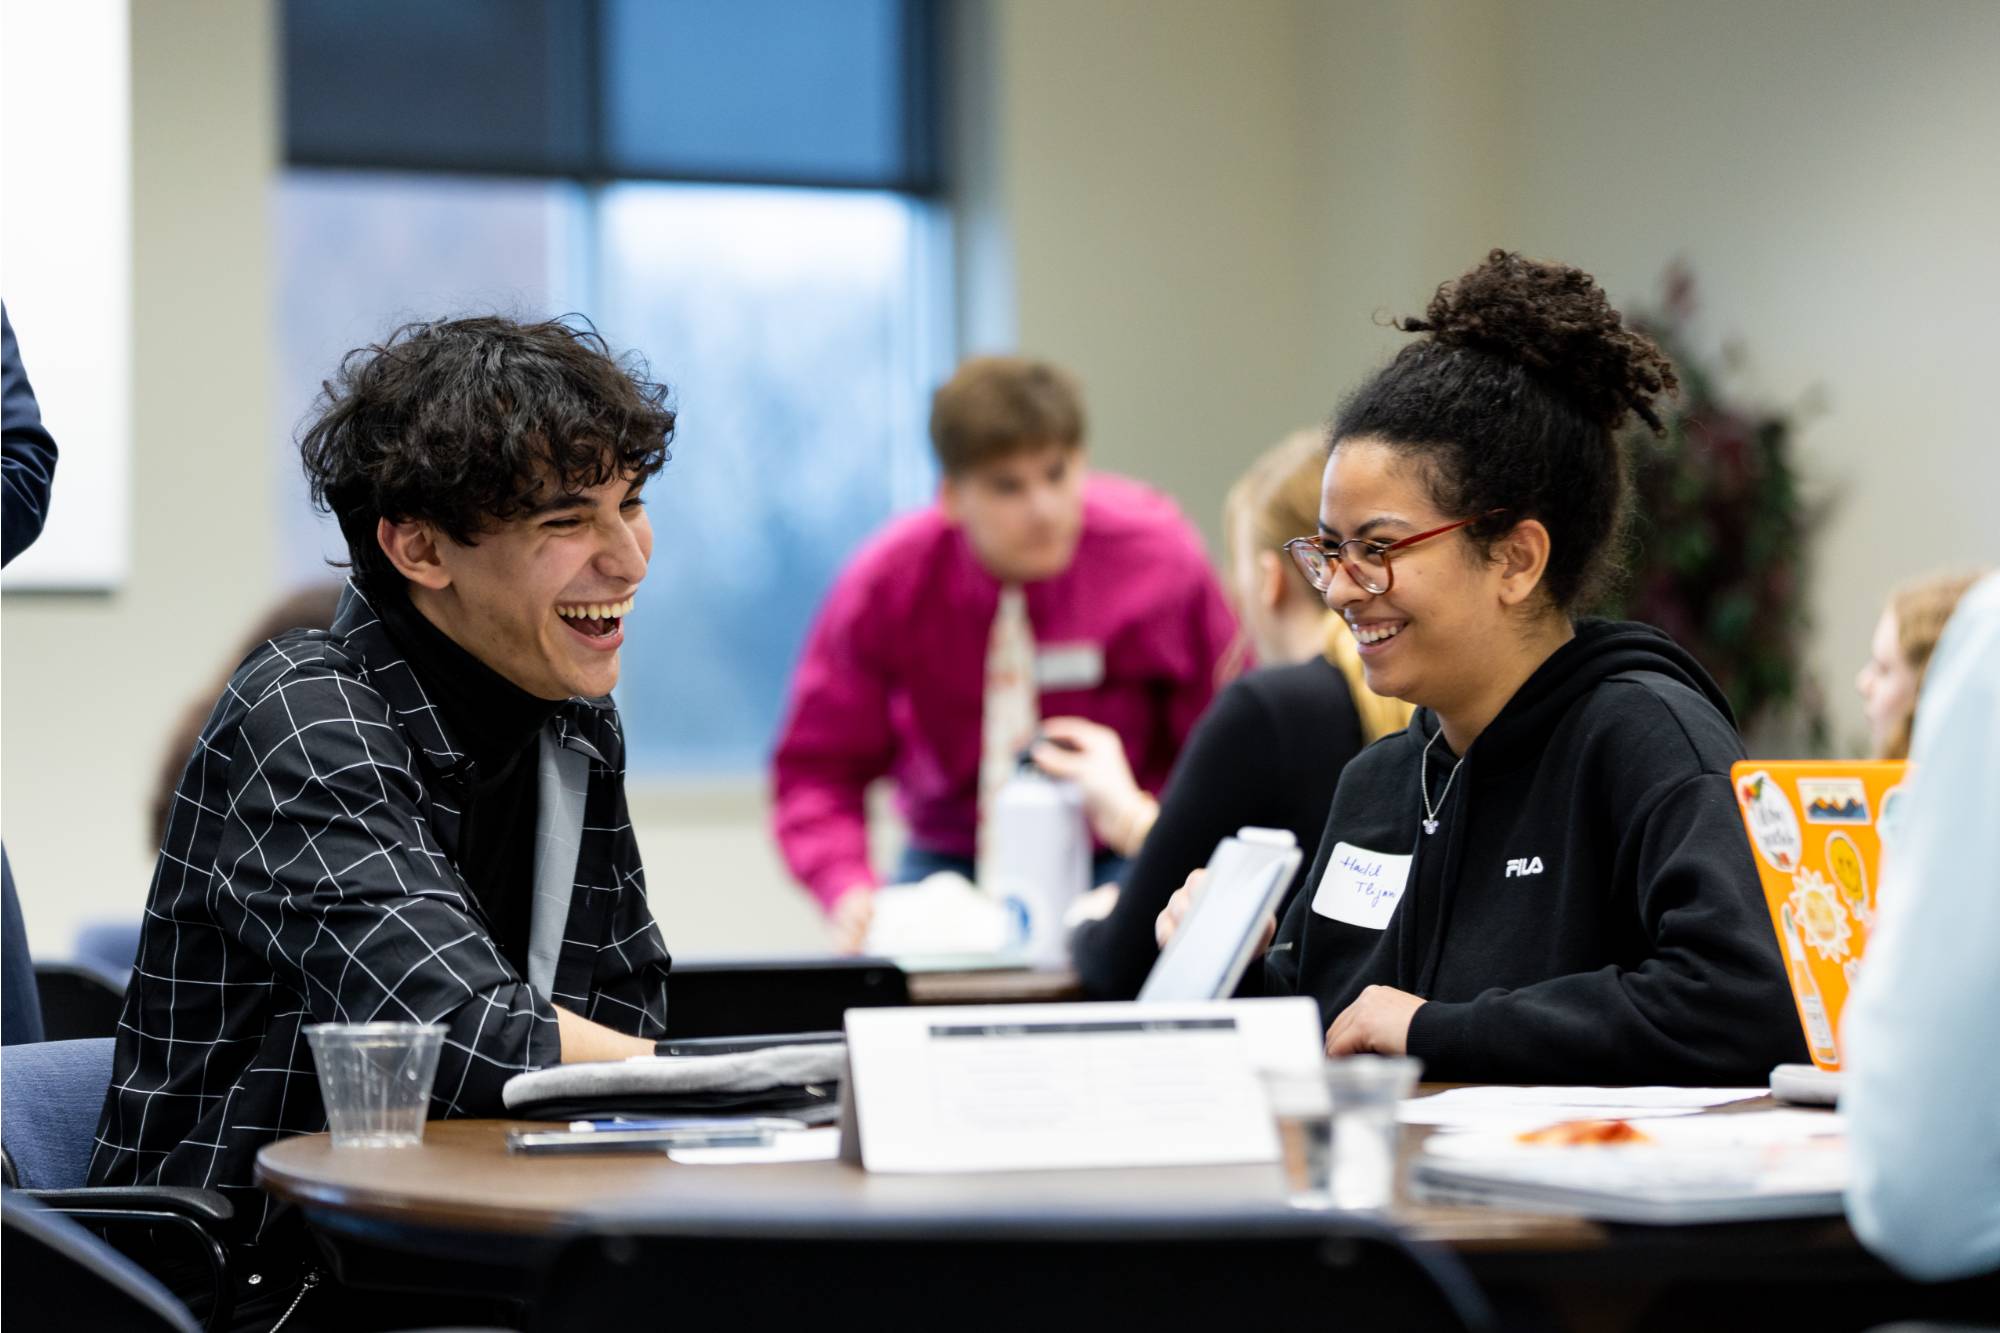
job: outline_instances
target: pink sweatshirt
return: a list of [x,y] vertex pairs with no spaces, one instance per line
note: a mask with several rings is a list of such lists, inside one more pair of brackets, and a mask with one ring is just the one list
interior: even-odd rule
[[[775,835],[792,871],[827,908],[852,885],[878,883],[867,859],[863,793],[874,778],[891,775],[913,843],[928,850],[969,857],[973,854],[985,656],[1000,584],[976,559],[962,533],[933,506],[898,519],[869,541],[835,582],[802,650],[773,760]],[[1130,480],[1096,472],[1086,482],[1084,525],[1076,555],[1063,575],[1024,587],[1043,678],[1041,716],[1077,715],[1117,730],[1140,785],[1156,793],[1216,686],[1217,669],[1236,630],[1197,533],[1168,497]]]

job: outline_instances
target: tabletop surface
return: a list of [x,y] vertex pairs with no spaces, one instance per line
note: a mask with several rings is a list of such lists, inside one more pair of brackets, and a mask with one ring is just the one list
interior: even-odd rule
[[964,1004],[1051,1003],[1085,999],[1082,984],[1073,970],[1066,968],[1049,969],[1005,968],[924,971],[911,971],[907,977],[912,1004]]
[[[977,1175],[883,1175],[835,1161],[741,1166],[688,1166],[655,1155],[509,1155],[504,1136],[510,1128],[548,1128],[544,1123],[462,1119],[427,1124],[424,1144],[413,1148],[335,1151],[326,1135],[301,1136],[273,1143],[259,1154],[259,1182],[290,1202],[425,1226],[515,1232],[545,1231],[589,1217],[626,1218],[648,1210],[672,1214],[681,1223],[730,1223],[834,1212],[866,1217],[1002,1218],[1061,1209],[1114,1217],[1162,1214],[1253,1215],[1284,1210],[1283,1178],[1278,1166],[981,1173]],[[1505,1243],[1534,1239],[1564,1247],[1593,1243],[1602,1230],[1589,1222],[1483,1209],[1399,1205],[1394,1218],[1418,1234],[1458,1244]]]
[[[335,1151],[326,1134],[283,1139],[264,1148],[257,1159],[260,1184],[313,1215],[328,1212],[424,1229],[537,1235],[580,1222],[670,1218],[677,1230],[747,1231],[835,1217],[860,1227],[936,1223],[1002,1229],[1022,1219],[1083,1215],[1109,1224],[1170,1216],[1267,1220],[1286,1212],[1282,1171],[1274,1165],[886,1176],[838,1161],[722,1166],[683,1166],[662,1155],[509,1155],[504,1135],[528,1122],[461,1119],[428,1123],[423,1144],[412,1148]],[[1508,1250],[1568,1253],[1600,1249],[1636,1232],[1685,1237],[1732,1228],[1623,1228],[1581,1219],[1492,1208],[1431,1205],[1399,1197],[1389,1218],[1412,1235],[1468,1251]],[[1776,1227],[1787,1248],[1853,1247],[1852,1235],[1839,1217],[1757,1224],[1768,1238]],[[1429,1131],[1405,1126],[1402,1145],[1406,1158]]]

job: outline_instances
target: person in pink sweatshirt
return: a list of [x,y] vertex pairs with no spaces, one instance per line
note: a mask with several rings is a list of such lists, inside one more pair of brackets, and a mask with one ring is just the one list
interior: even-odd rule
[[[965,362],[935,396],[929,429],[943,475],[936,504],[893,521],[862,548],[830,589],[802,652],[773,756],[774,834],[792,872],[829,912],[841,948],[861,948],[880,879],[868,860],[863,793],[876,778],[890,776],[911,839],[892,880],[906,883],[943,868],[972,874],[984,758],[988,787],[1008,748],[996,742],[996,717],[1025,718],[1030,740],[1036,717],[1079,716],[1116,730],[1139,784],[1156,792],[1213,692],[1236,627],[1197,532],[1169,498],[1132,480],[1086,470],[1084,407],[1076,380],[1057,366],[1019,357],[980,357]],[[1032,680],[1009,691],[1000,663],[1032,661]],[[1100,856],[1099,883],[1117,870]]]

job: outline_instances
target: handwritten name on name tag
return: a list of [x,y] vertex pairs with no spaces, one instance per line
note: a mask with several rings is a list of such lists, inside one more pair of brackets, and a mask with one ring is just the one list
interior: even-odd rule
[[1385,930],[1406,886],[1413,856],[1382,853],[1339,841],[1335,847],[1312,903],[1314,912],[1340,922],[1374,930]]

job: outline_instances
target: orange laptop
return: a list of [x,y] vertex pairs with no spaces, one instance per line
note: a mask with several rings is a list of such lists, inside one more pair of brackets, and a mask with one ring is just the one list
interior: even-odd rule
[[1907,763],[1897,761],[1745,761],[1732,765],[1732,784],[1756,858],[1769,910],[1814,1065],[1828,1074],[1840,1070],[1839,1020],[1874,922],[1884,823],[1893,826]]

